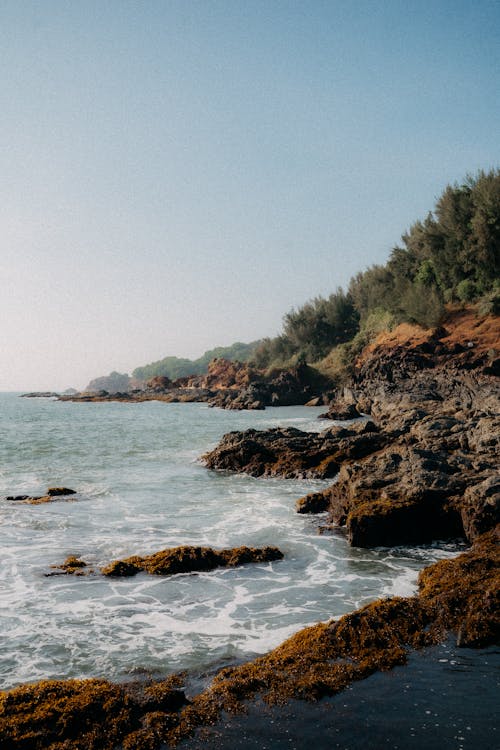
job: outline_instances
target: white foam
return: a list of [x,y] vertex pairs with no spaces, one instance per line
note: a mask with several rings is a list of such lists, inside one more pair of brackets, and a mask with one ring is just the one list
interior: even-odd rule
[[[222,659],[240,659],[269,650],[303,626],[338,616],[378,596],[410,592],[420,568],[432,561],[455,553],[452,548],[401,550],[350,550],[343,538],[317,535],[317,520],[294,513],[295,499],[327,483],[213,474],[192,461],[229,430],[282,424],[325,428],[309,409],[291,408],[261,412],[225,412],[198,405],[160,404],[138,405],[115,404],[30,404],[20,398],[0,408],[0,430],[6,418],[20,429],[3,430],[0,457],[3,494],[20,494],[43,491],[56,482],[79,490],[75,503],[57,502],[39,506],[17,505],[0,499],[0,542],[3,558],[0,581],[0,688],[43,677],[105,676],[114,678],[140,667],[164,671],[193,667],[203,669]],[[167,578],[139,574],[131,579],[116,580],[97,575],[90,577],[44,577],[52,564],[59,564],[70,554],[76,554],[96,569],[114,559],[184,544],[207,545],[216,547],[277,545],[286,554],[283,561]]]

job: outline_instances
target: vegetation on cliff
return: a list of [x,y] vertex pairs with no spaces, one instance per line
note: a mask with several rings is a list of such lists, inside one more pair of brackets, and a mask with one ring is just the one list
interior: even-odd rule
[[386,264],[373,266],[353,277],[346,291],[339,289],[327,298],[318,297],[284,316],[283,333],[272,339],[265,339],[256,350],[253,362],[260,367],[273,367],[301,360],[316,362],[330,355],[330,359],[325,369],[334,372],[348,371],[353,359],[376,334],[401,322],[417,323],[428,329],[440,323],[446,302],[478,302],[480,314],[500,312],[500,169],[486,173],[481,171],[474,177],[468,176],[462,185],[447,186],[437,202],[434,211],[429,213],[425,220],[415,222],[402,237],[402,244],[393,249]]
[[156,376],[166,376],[173,380],[190,375],[203,374],[207,372],[209,363],[214,359],[221,358],[231,361],[247,362],[251,359],[260,342],[256,341],[247,344],[238,342],[226,347],[219,347],[206,351],[199,359],[193,360],[170,356],[141,367],[136,368],[133,372],[133,378],[140,380],[148,380]]

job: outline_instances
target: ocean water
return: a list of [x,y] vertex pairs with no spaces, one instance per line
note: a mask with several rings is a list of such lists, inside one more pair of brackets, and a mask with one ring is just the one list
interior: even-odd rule
[[[271,408],[261,412],[235,412],[212,409],[203,404],[63,403],[48,399],[24,399],[15,394],[0,394],[0,690],[37,679],[99,676],[119,680],[144,673],[159,676],[185,668],[201,672],[267,652],[301,627],[344,614],[382,595],[410,595],[415,590],[418,571],[431,562],[456,554],[456,546],[443,544],[414,548],[363,550],[350,548],[341,534],[320,535],[317,528],[325,518],[296,515],[294,500],[328,482],[252,478],[206,470],[197,459],[228,431],[285,425],[313,431],[326,427],[317,417],[321,409],[302,407]],[[284,553],[284,561],[161,578],[144,574],[117,581],[99,575],[47,577],[52,565],[61,564],[70,553],[81,557],[96,570],[114,559],[135,554],[148,554],[183,543],[217,547],[278,545]],[[49,486],[63,485],[78,490],[78,499],[31,506],[6,501],[8,495],[43,494]]]

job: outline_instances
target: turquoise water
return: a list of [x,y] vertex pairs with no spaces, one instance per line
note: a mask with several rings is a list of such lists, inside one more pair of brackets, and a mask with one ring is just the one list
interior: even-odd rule
[[[302,407],[271,408],[263,412],[235,412],[212,409],[202,404],[174,404],[64,403],[43,399],[23,399],[14,394],[0,394],[0,634],[0,689],[36,679],[94,676],[122,679],[145,670],[159,675],[185,668],[201,670],[266,652],[301,627],[345,613],[381,595],[413,593],[419,569],[435,560],[456,554],[452,546],[370,551],[350,549],[341,535],[318,535],[319,518],[295,514],[294,500],[325,482],[251,478],[210,472],[197,461],[201,454],[216,444],[225,431],[291,425],[308,430],[322,429],[317,409]],[[51,568],[73,553],[95,568],[119,557],[149,553],[180,544],[197,544],[217,547],[276,544],[286,556],[281,562],[165,578],[140,575],[130,579],[112,580],[98,575],[46,577]],[[35,506],[15,504],[4,499],[7,495],[44,493],[48,487],[63,485],[79,491],[78,499]]]

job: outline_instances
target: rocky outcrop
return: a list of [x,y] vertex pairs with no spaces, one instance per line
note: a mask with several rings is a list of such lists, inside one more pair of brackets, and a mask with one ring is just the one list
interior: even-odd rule
[[89,383],[85,389],[86,392],[95,392],[106,391],[110,393],[116,393],[126,391],[131,387],[131,379],[128,374],[127,374],[114,371],[107,376],[103,376],[96,378]]
[[215,550],[209,547],[183,546],[175,548],[167,549],[145,557],[135,556],[112,562],[101,570],[103,575],[113,577],[127,577],[135,575],[142,571],[157,575],[170,575],[193,572],[210,571],[220,567],[234,567],[249,563],[258,563],[275,561],[283,558],[281,551],[275,547],[254,548],[244,547],[219,550]]
[[163,377],[152,378],[141,388],[132,388],[130,381],[128,387],[118,388],[114,380],[112,389],[104,378],[92,382],[92,388],[75,395],[64,395],[59,398],[63,401],[92,402],[112,401],[135,402],[158,400],[169,402],[204,402],[217,407],[236,410],[247,409],[263,409],[267,406],[280,406],[304,404],[314,397],[324,400],[323,393],[332,387],[330,381],[313,368],[303,365],[299,365],[291,369],[278,371],[268,374],[251,367],[248,363],[244,363],[218,358],[209,363],[207,374],[179,378],[173,381]]
[[[495,360],[492,342],[500,340],[498,318],[474,319],[465,311],[451,327],[430,331],[403,325],[368,349],[357,363],[353,383],[338,393],[326,417],[337,419],[369,412],[372,418],[334,427],[317,434],[288,430],[250,431],[225,435],[217,447],[202,458],[209,468],[243,472],[256,476],[308,477],[328,478],[338,474],[337,482],[324,492],[310,494],[296,503],[298,512],[305,513],[329,511],[330,521],[345,528],[351,545],[363,547],[426,543],[433,540],[464,537],[471,541],[494,526],[500,519],[500,483],[498,477],[498,456],[500,452],[500,382],[484,364]],[[465,336],[464,345],[458,339]]]
[[[147,556],[133,556],[123,559],[113,561],[101,569],[102,574],[109,577],[129,577],[134,576],[140,572],[146,572],[155,575],[172,575],[183,573],[210,571],[220,567],[235,567],[250,563],[260,563],[276,561],[283,559],[283,554],[278,548],[269,546],[258,548],[244,546],[220,550],[216,550],[210,547],[192,546],[182,546],[174,548],[169,548]],[[56,575],[75,575],[82,576],[96,573],[82,559],[71,554],[62,564],[50,566],[54,572],[46,573],[48,577]]]
[[380,449],[390,441],[390,437],[361,426],[357,429],[332,428],[320,433],[307,433],[294,428],[278,428],[261,431],[251,429],[241,432],[232,432],[225,435],[217,447],[203,456],[202,460],[208,468],[220,470],[241,472],[256,476],[279,476],[287,478],[329,478],[337,474],[341,463],[346,460],[360,458]]

